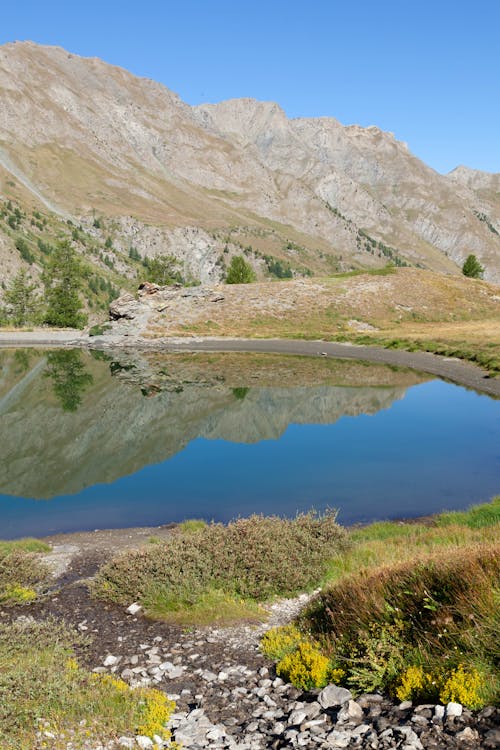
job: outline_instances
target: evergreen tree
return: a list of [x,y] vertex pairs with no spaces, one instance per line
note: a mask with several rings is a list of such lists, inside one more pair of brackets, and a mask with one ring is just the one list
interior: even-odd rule
[[88,318],[82,312],[82,303],[79,296],[79,290],[81,289],[83,272],[81,262],[68,241],[59,243],[50,257],[43,275],[43,281],[45,285],[47,306],[45,322],[50,325],[58,327],[66,327],[83,328]]
[[242,256],[233,256],[227,273],[226,280],[226,284],[236,284],[249,283],[255,281],[255,274],[250,264],[246,262]]
[[151,259],[147,258],[144,259],[144,264],[147,270],[147,280],[162,286],[170,285],[176,283],[184,283],[180,271],[176,270],[177,262],[176,258],[170,254],[163,256],[157,256]]
[[50,352],[47,357],[47,369],[44,376],[52,379],[54,392],[58,399],[64,411],[75,412],[81,403],[83,391],[93,383],[93,375],[87,372],[79,350],[62,350]]
[[31,284],[27,274],[26,269],[22,268],[5,291],[4,298],[7,305],[7,319],[11,321],[16,327],[20,327],[33,321],[38,305],[38,301],[35,295],[36,285]]
[[473,278],[481,278],[484,271],[484,269],[474,254],[469,254],[463,265],[462,270],[463,274],[468,277]]

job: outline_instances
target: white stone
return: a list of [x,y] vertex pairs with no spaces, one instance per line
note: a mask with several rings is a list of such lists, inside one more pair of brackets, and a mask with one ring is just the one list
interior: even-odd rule
[[327,741],[329,746],[335,748],[345,748],[349,746],[351,738],[351,736],[348,732],[334,730],[327,736]]
[[307,715],[306,711],[299,709],[295,709],[290,715],[288,721],[289,726],[300,725],[306,719]]
[[126,610],[126,612],[132,615],[136,614],[142,609],[141,605],[137,603],[132,603]]
[[135,740],[132,738],[124,736],[118,738],[118,744],[122,747],[128,749],[126,750],[131,750],[134,748],[135,744]]
[[434,713],[434,717],[439,720],[443,720],[445,712],[445,707],[439,704],[435,706]]
[[108,654],[104,660],[103,663],[104,667],[113,666],[118,663],[119,659],[119,657],[117,657],[111,654]]
[[170,669],[166,672],[166,676],[170,679],[175,679],[182,676],[184,674],[184,670],[183,667],[178,666],[174,666],[174,667]]
[[446,707],[446,717],[458,717],[462,715],[463,708],[462,704],[455,702],[449,702]]
[[346,689],[332,684],[325,687],[320,693],[317,700],[324,709],[342,705],[352,699],[352,693]]
[[153,747],[153,742],[150,737],[144,736],[136,736],[136,741],[137,745],[142,749],[140,750],[148,750]]

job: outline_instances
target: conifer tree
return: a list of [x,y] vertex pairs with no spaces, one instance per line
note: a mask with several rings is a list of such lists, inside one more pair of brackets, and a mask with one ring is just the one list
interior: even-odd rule
[[22,268],[11,282],[4,295],[4,299],[7,305],[6,315],[8,320],[12,322],[16,327],[21,327],[33,321],[38,307],[38,301],[35,294],[36,285],[31,284],[26,269]]
[[462,268],[462,271],[465,276],[472,278],[481,278],[484,271],[484,269],[474,254],[470,254],[465,261]]
[[231,261],[226,278],[226,284],[236,284],[249,283],[255,281],[255,274],[250,264],[246,262],[242,256],[234,256]]
[[43,281],[45,285],[47,308],[45,316],[45,322],[50,325],[58,327],[65,327],[84,328],[88,317],[81,311],[83,307],[79,294],[82,285],[83,271],[80,260],[68,241],[63,241],[56,247],[49,260],[43,276]]

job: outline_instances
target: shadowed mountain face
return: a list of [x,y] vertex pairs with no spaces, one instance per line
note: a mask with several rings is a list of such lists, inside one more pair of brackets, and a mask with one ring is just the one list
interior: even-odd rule
[[0,468],[0,494],[46,499],[76,492],[98,483],[109,483],[172,457],[197,438],[245,443],[277,439],[292,424],[332,424],[344,416],[371,414],[390,407],[395,400],[403,398],[407,387],[427,379],[414,373],[380,365],[288,358],[285,365],[277,356],[227,355],[152,355],[145,357],[124,354],[111,358],[74,351],[61,350],[43,353],[28,351],[0,352],[0,443],[3,447]]
[[[500,205],[498,199],[498,177],[460,168],[447,176],[440,175],[412,155],[405,144],[375,127],[344,126],[332,118],[288,118],[277,104],[244,99],[191,107],[162,85],[133,75],[96,59],[83,59],[62,49],[27,43],[6,44],[0,50],[0,191],[8,198],[8,184],[15,183],[28,199],[63,218],[76,217],[92,234],[95,212],[115,219],[115,250],[126,254],[131,244],[143,254],[172,253],[180,259],[185,271],[205,281],[220,278],[220,259],[225,245],[236,251],[249,245],[261,254],[248,255],[258,269],[263,253],[270,253],[313,272],[331,271],[338,263],[370,267],[392,260],[455,274],[469,252],[477,254],[486,269],[485,279],[500,280]],[[0,234],[0,260],[9,263],[10,239]]]

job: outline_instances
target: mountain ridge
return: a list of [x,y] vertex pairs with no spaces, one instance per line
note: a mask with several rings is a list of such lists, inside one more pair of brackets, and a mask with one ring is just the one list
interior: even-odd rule
[[[92,230],[96,215],[103,216],[124,276],[133,279],[135,271],[123,260],[133,244],[143,255],[174,254],[188,276],[210,282],[221,280],[231,256],[247,248],[247,257],[261,279],[269,275],[264,255],[290,263],[293,275],[380,266],[389,261],[454,274],[471,251],[477,255],[486,268],[485,279],[500,282],[500,176],[460,167],[443,176],[414,156],[405,143],[375,126],[343,125],[334,118],[288,118],[279,104],[247,98],[190,106],[166,86],[95,58],[83,58],[58,47],[41,46],[33,42],[16,42],[0,46],[0,194],[7,200],[16,197],[10,182],[21,182],[36,204],[66,220],[70,217],[99,242],[105,238]],[[8,233],[0,243],[0,260],[13,270],[11,237]]]

